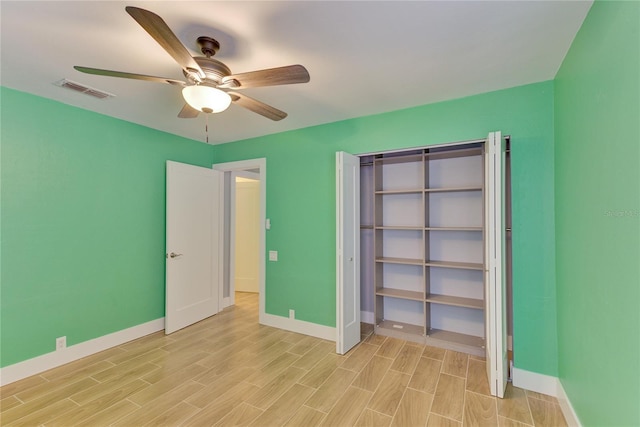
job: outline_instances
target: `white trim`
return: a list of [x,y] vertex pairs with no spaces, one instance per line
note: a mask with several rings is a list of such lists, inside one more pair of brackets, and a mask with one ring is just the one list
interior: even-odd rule
[[221,310],[230,306],[233,305],[233,304],[230,297],[225,297],[222,299],[222,303]]
[[569,427],[580,427],[582,426],[569,398],[566,393],[559,378],[520,369],[514,367],[512,375],[513,379],[513,385],[523,389],[533,391],[551,396],[556,397],[560,406],[562,412]]
[[556,396],[565,419],[569,427],[581,427],[582,425],[563,387],[561,380],[557,378],[557,396]]
[[372,324],[373,326],[374,322],[374,313],[369,311],[361,311],[361,322],[363,323]]
[[77,344],[70,346],[65,349],[44,354],[0,369],[0,387],[28,377],[48,370],[80,359],[107,349],[111,348],[164,329],[164,317],[109,334]]
[[[380,154],[399,153],[417,150],[427,148],[431,149],[436,148],[451,147],[459,145],[463,145],[481,143],[486,143],[486,137],[481,139],[467,140],[453,142],[443,143],[428,145],[423,145],[411,147],[404,148],[396,150],[387,150],[383,151],[369,152],[357,154],[360,157],[376,155]],[[509,138],[509,135],[506,135],[505,138]]]
[[229,200],[229,206],[227,210],[229,211],[228,224],[227,224],[229,231],[229,240],[228,244],[229,254],[225,254],[229,261],[228,266],[229,271],[228,275],[229,281],[229,295],[231,304],[235,304],[235,284],[236,280],[235,276],[236,262],[236,207],[237,199],[236,194],[237,190],[236,185],[236,177],[237,171],[230,171],[230,181],[228,189],[229,190],[228,199],[225,194],[224,200]]
[[519,369],[514,366],[512,376],[514,386],[528,390],[533,391],[551,396],[556,397],[557,393],[557,378],[555,377],[528,371]]
[[336,332],[335,328],[304,321],[265,313],[260,319],[260,323],[264,325],[274,327],[285,330],[315,337],[331,341],[335,341],[336,337]]

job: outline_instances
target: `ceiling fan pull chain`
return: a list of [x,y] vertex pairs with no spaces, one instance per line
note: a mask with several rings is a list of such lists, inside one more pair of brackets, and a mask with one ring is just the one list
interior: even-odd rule
[[209,141],[208,136],[208,120],[209,114],[205,114],[206,123],[205,124],[206,140],[207,145]]

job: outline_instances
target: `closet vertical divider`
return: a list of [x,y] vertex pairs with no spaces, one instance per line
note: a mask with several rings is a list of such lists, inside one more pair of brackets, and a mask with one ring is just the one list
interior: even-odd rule
[[373,217],[374,235],[374,262],[375,266],[374,283],[374,309],[375,325],[381,324],[384,320],[384,302],[382,298],[378,297],[379,292],[383,286],[383,264],[377,261],[378,258],[383,256],[383,232],[380,228],[383,224],[383,218],[382,199],[378,196],[378,192],[383,190],[383,181],[382,168],[378,156],[373,158],[373,178],[374,182],[373,187],[374,213]]
[[422,205],[423,209],[423,251],[423,266],[424,288],[424,293],[423,297],[425,322],[424,323],[425,327],[424,331],[424,335],[428,337],[431,326],[431,305],[426,301],[426,297],[430,294],[430,268],[427,264],[427,262],[430,258],[430,234],[427,228],[430,222],[429,216],[430,214],[429,193],[424,190],[429,188],[430,175],[429,174],[429,164],[427,154],[428,150],[424,151],[422,156],[423,172],[423,192],[422,193],[423,201]]

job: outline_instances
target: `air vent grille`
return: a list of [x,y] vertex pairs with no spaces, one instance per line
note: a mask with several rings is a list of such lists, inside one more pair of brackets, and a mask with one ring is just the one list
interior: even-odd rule
[[115,97],[115,95],[104,91],[93,88],[67,79],[63,79],[54,83],[55,85],[79,92],[100,99],[106,99],[110,98]]

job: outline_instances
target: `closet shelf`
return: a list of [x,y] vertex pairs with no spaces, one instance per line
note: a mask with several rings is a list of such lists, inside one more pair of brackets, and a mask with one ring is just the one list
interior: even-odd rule
[[397,298],[418,301],[424,301],[424,293],[422,292],[412,291],[399,289],[389,288],[385,288],[384,287],[376,289],[376,295],[381,296]]
[[389,335],[401,338],[406,335],[407,337],[412,336],[418,336],[423,338],[425,333],[424,331],[424,327],[420,325],[416,325],[385,319],[377,325],[376,329],[380,332],[383,331],[388,333],[383,333],[383,335]]
[[462,157],[466,157],[481,156],[483,152],[482,148],[478,147],[472,148],[452,150],[433,151],[429,151],[425,153],[425,158],[429,160],[435,160],[450,159]]
[[375,226],[376,231],[377,230],[415,230],[420,231],[424,229],[423,226],[419,225],[404,226],[396,225],[383,225],[381,226]]
[[[361,233],[367,252],[364,280],[371,285],[366,298],[372,298],[376,334],[408,340],[477,355],[484,355],[484,338],[475,336],[484,330],[484,314],[486,302],[479,294],[478,283],[484,284],[484,245],[485,241],[484,208],[486,204],[484,148],[482,140],[451,146],[429,147],[398,153],[379,153],[364,159],[366,166],[373,159],[373,164],[361,169],[361,182],[367,187],[360,205],[367,208],[366,217],[374,230],[371,234]],[[447,285],[453,281],[460,285],[452,289]],[[481,260],[481,262],[460,262],[465,260]]]
[[485,342],[484,338],[475,336],[437,329],[429,329],[427,333],[427,343],[432,345],[431,340],[449,343],[451,342],[475,348],[484,348]]
[[421,188],[417,188],[415,189],[395,189],[379,190],[375,191],[376,196],[377,195],[393,195],[414,194],[422,194],[425,190]]
[[425,188],[424,191],[428,193],[432,193],[455,192],[463,192],[482,191],[483,187],[481,186],[474,186],[470,187],[455,187],[433,188]]
[[408,154],[406,155],[398,155],[387,157],[378,158],[374,159],[374,165],[385,165],[405,163],[419,162],[423,162],[423,154]]
[[430,231],[482,231],[484,227],[470,227],[464,226],[466,227],[426,227],[425,230]]
[[447,305],[452,306],[463,307],[475,309],[484,309],[484,301],[477,299],[435,294],[430,294],[426,296],[426,301],[432,303]]
[[449,268],[461,269],[480,270],[484,270],[484,265],[481,263],[456,262],[448,261],[434,261],[430,260],[425,262],[425,265],[430,267]]
[[384,257],[379,257],[374,261],[381,263],[403,264],[412,265],[423,265],[423,260],[421,259],[400,258]]

